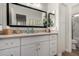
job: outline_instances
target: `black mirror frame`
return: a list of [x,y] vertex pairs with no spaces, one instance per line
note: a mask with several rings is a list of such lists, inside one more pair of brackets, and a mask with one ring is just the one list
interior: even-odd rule
[[48,13],[48,22],[50,22],[50,15],[56,15],[52,13]]
[[[56,15],[52,13],[48,13],[48,23],[50,23],[50,15]],[[50,27],[49,25],[48,27]]]
[[[7,14],[7,25],[11,27],[27,27],[40,28],[46,28],[48,26],[30,26],[24,25],[26,26],[22,25],[10,25],[9,20],[9,3],[6,3],[6,8],[7,12],[6,10]],[[37,9],[32,7],[27,6],[17,3],[10,3],[12,4],[20,6],[27,8],[28,8],[38,11],[46,13],[46,19],[47,17],[47,12],[42,10]]]

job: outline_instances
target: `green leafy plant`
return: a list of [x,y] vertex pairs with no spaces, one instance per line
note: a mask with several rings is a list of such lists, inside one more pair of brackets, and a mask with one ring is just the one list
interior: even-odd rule
[[54,21],[53,21],[50,19],[48,19],[48,27],[52,27],[54,25]]
[[48,19],[43,19],[43,23],[45,27],[52,27],[54,25],[54,21],[53,21],[50,19],[46,20]]
[[54,24],[54,20],[53,22],[50,18],[49,26],[52,27]]
[[47,22],[48,23],[47,19],[43,19],[43,23],[46,28],[48,26]]

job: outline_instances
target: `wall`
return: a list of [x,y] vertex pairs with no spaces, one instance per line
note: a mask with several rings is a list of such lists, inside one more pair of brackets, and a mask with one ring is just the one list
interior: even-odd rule
[[[0,6],[2,10],[2,12],[0,14],[0,19],[1,23],[3,26],[4,29],[6,25],[6,4],[5,3],[1,3]],[[1,10],[0,9],[0,11],[1,11]]]

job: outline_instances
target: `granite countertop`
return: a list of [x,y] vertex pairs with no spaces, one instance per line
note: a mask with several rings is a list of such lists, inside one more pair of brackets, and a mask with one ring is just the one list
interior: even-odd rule
[[32,36],[36,36],[47,35],[57,35],[59,33],[55,32],[50,33],[44,32],[40,33],[28,33],[30,34],[26,33],[28,34],[25,33],[17,34],[5,35],[0,35],[0,39],[2,38],[6,38],[19,37],[26,37],[30,36],[28,37]]

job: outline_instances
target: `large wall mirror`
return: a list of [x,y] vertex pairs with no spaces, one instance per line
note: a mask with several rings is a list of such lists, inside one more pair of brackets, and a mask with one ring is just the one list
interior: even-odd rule
[[27,6],[21,4],[15,3],[7,3],[7,16],[8,14],[7,19],[7,25],[8,25],[12,27],[42,27],[42,28],[46,27],[43,22],[47,20],[46,17],[47,17],[47,13],[48,12],[37,9]]

